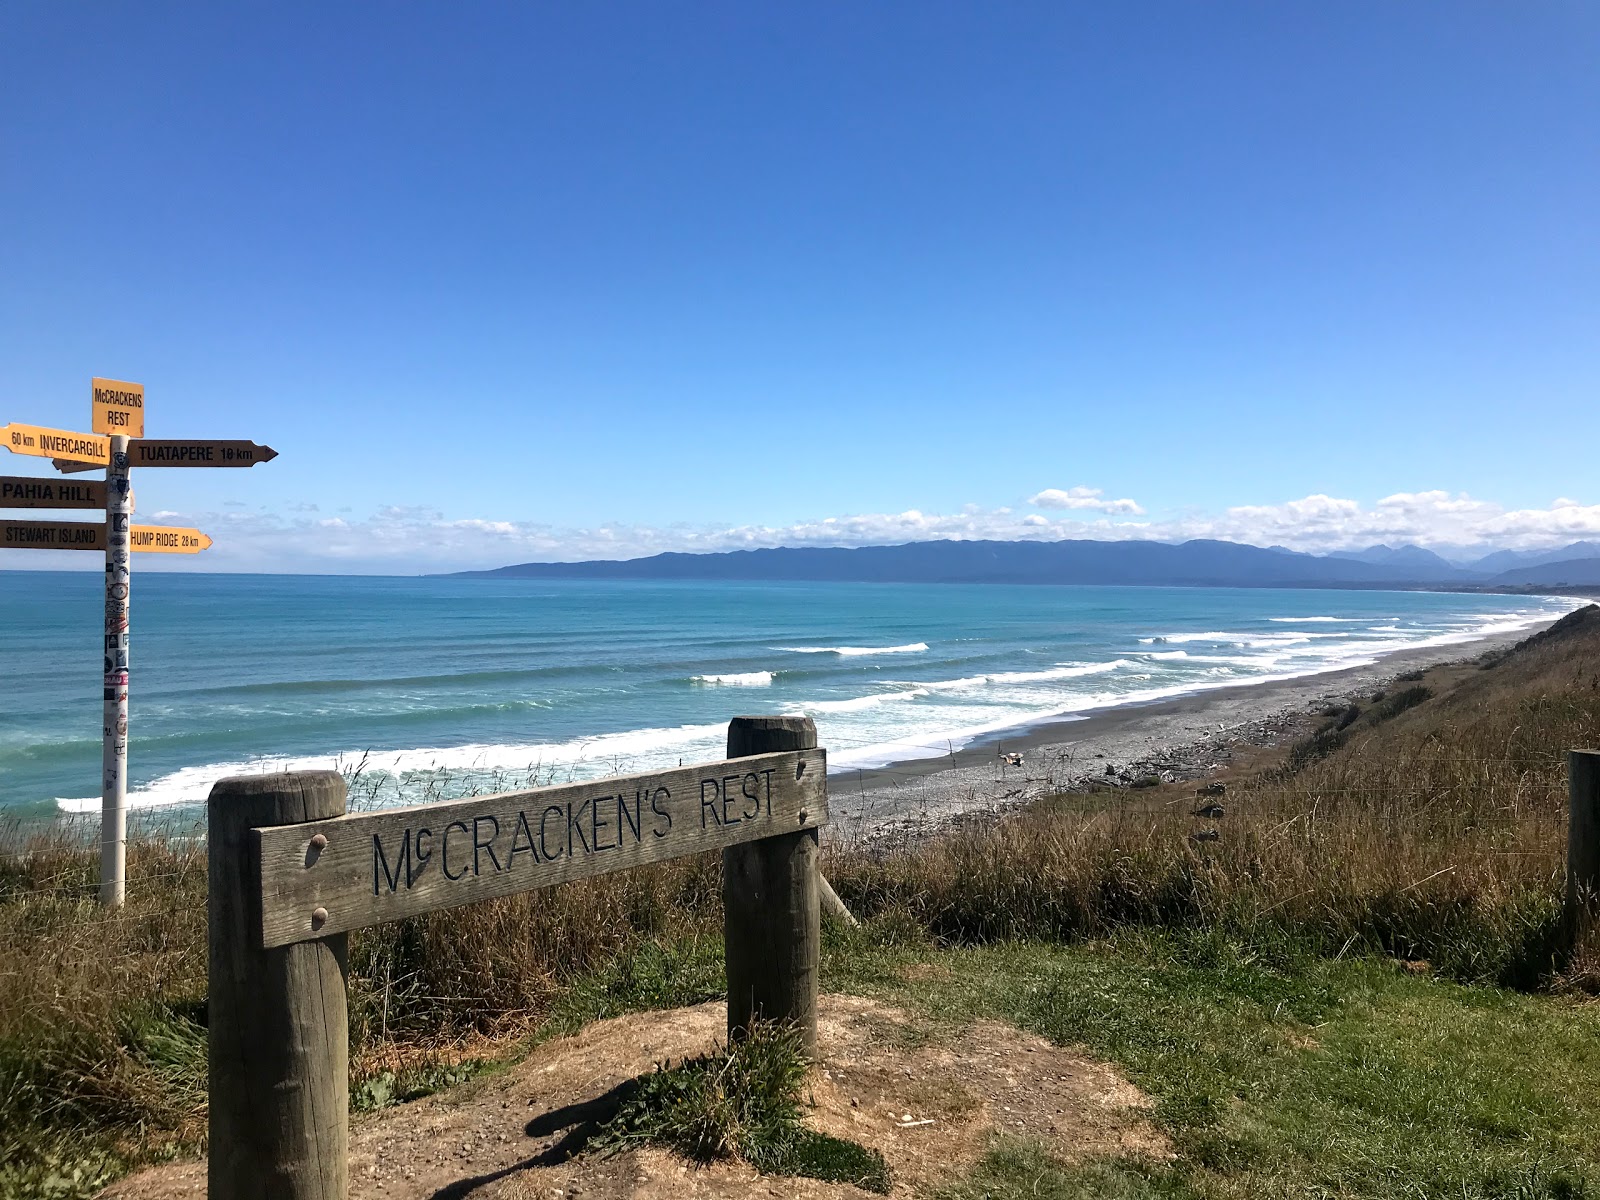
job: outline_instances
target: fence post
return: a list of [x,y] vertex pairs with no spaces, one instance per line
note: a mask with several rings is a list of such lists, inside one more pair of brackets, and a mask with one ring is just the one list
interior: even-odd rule
[[1566,920],[1571,946],[1577,946],[1593,926],[1600,894],[1600,750],[1569,751],[1568,758],[1569,782],[1569,831],[1567,865]]
[[[818,884],[818,831],[810,829],[770,837],[726,848],[723,853],[723,889],[729,1038],[740,1037],[756,1019],[793,1022],[800,1030],[807,1054],[815,1054],[821,917]],[[727,757],[817,748],[816,728],[810,717],[735,717],[728,726]]]
[[343,778],[331,770],[224,779],[213,787],[208,803],[209,1029],[209,1195],[234,1200],[347,1200],[348,1132],[347,938],[344,934],[263,951],[257,851],[251,827],[296,824],[339,816],[347,810]]

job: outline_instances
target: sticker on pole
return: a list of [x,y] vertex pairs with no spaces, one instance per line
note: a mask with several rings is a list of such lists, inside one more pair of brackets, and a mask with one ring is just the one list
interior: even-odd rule
[[142,384],[94,377],[92,381],[92,430],[97,433],[122,435],[136,438],[144,436],[144,388]]

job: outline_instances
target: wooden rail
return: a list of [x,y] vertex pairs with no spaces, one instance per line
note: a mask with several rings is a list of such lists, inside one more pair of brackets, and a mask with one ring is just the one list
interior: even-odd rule
[[744,717],[730,723],[726,762],[398,810],[346,815],[346,785],[334,772],[307,772],[222,780],[209,799],[210,1143],[208,1194],[233,1200],[345,1200],[348,1193],[348,1095],[347,932],[363,926],[714,849],[723,849],[729,1036],[742,1036],[757,1019],[793,1022],[815,1049],[819,940],[818,828],[827,822],[826,760],[809,717]]

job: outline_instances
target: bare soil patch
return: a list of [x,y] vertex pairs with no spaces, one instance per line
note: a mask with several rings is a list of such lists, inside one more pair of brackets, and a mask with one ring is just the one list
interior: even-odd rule
[[[552,1200],[704,1200],[769,1196],[829,1199],[869,1195],[852,1186],[759,1175],[741,1163],[698,1167],[659,1149],[632,1151],[604,1160],[580,1153],[587,1135],[610,1114],[622,1086],[660,1063],[710,1051],[724,1033],[725,1009],[721,1002],[607,1020],[539,1048],[505,1073],[362,1120],[352,1128],[351,1195],[358,1198]],[[822,1056],[810,1079],[807,1121],[813,1128],[882,1151],[894,1175],[893,1196],[912,1196],[965,1173],[999,1132],[1037,1139],[1064,1162],[1105,1155],[1166,1158],[1171,1147],[1147,1119],[1147,1098],[1108,1066],[998,1022],[980,1022],[952,1036],[891,1007],[853,996],[823,998],[819,1033]],[[160,1200],[204,1194],[206,1166],[201,1162],[160,1167],[129,1177],[102,1194],[108,1200]]]

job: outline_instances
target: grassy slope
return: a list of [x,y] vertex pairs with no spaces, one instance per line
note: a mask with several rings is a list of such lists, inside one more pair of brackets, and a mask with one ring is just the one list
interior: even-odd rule
[[[1438,695],[1407,706],[1373,700],[1290,771],[1232,782],[1219,842],[1195,845],[1185,796],[1169,789],[1111,798],[1061,797],[980,834],[964,835],[887,859],[833,855],[829,878],[870,923],[868,935],[832,939],[825,967],[834,985],[876,991],[937,1013],[998,1015],[1106,1055],[1155,1095],[1182,1157],[1160,1172],[1114,1164],[1062,1171],[1025,1146],[1004,1146],[956,1195],[1597,1195],[1594,1105],[1584,1089],[1598,1047],[1588,1005],[1551,989],[1595,979],[1590,955],[1554,958],[1565,834],[1563,749],[1600,743],[1600,614],[1590,613],[1488,670],[1438,670],[1416,684]],[[79,1196],[135,1163],[198,1149],[204,1108],[204,860],[192,844],[144,845],[132,858],[129,908],[108,916],[92,904],[92,861],[70,846],[37,844],[0,862],[0,1196]],[[510,1054],[527,1040],[623,1009],[693,1002],[718,993],[720,970],[715,863],[688,861],[363,931],[352,950],[353,1096],[373,1105],[463,1077],[474,1057]],[[914,957],[949,966],[949,980],[907,991],[896,968]],[[1387,958],[1430,961],[1430,974],[1398,972]]]
[[[1107,945],[1067,947],[1019,944],[939,952],[931,957],[949,972],[905,989],[880,952],[855,959],[845,984],[921,1008],[935,1022],[956,1022],[979,1015],[1005,1019],[1116,1062],[1157,1101],[1156,1118],[1172,1135],[1180,1157],[1168,1167],[1101,1162],[1071,1171],[1045,1162],[1026,1144],[1001,1145],[971,1180],[952,1187],[951,1197],[1150,1195],[1222,1197],[1325,1196],[1550,1197],[1600,1195],[1600,1098],[1590,1084],[1600,1059],[1600,1017],[1589,1004],[1444,982],[1379,962],[1306,958],[1270,963],[1223,937],[1127,932]],[[930,957],[920,949],[904,948],[905,959]]]

